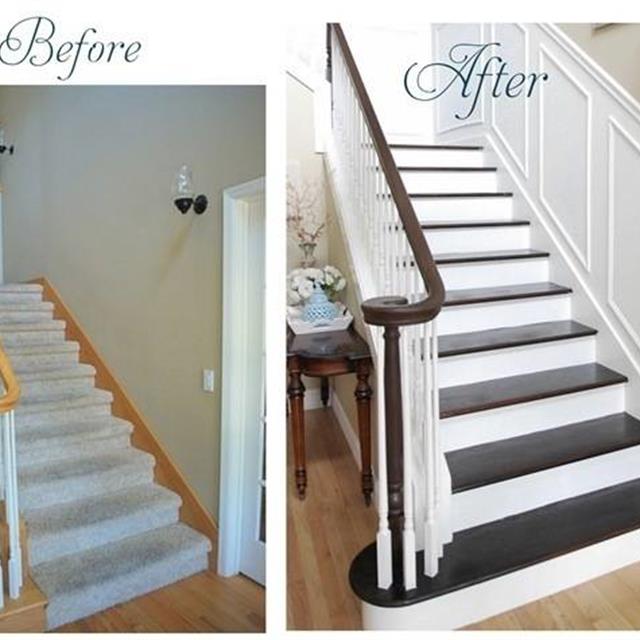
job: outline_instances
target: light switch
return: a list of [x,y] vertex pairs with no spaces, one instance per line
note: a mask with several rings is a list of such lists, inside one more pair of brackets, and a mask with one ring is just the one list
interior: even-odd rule
[[203,390],[207,392],[213,392],[214,390],[215,378],[215,374],[214,370],[205,369],[203,372]]

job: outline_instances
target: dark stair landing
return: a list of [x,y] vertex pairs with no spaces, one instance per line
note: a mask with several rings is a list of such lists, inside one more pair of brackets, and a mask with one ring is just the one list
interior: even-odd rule
[[621,413],[511,438],[487,443],[453,451],[446,454],[452,478],[453,493],[466,491],[594,457],[640,445],[640,421],[625,413]]
[[373,605],[384,607],[399,607],[418,603],[546,561],[640,528],[640,479],[625,483],[456,533],[453,542],[446,546],[444,558],[440,562],[440,572],[434,579],[423,575],[423,553],[418,554],[418,588],[408,591],[381,590],[377,588],[376,545],[371,544],[358,554],[351,565],[349,577],[352,588],[359,598]]

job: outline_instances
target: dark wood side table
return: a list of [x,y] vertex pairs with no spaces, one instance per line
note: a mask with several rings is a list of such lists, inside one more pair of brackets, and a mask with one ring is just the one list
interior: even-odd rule
[[370,504],[373,491],[373,480],[371,464],[370,402],[372,391],[368,381],[373,366],[368,344],[353,328],[347,330],[301,335],[295,335],[289,328],[287,338],[287,367],[289,376],[288,393],[290,404],[295,467],[295,477],[298,497],[304,499],[307,485],[304,422],[304,396],[305,388],[301,379],[302,375],[321,378],[321,398],[326,407],[329,399],[329,376],[355,373],[357,377],[355,392],[357,407],[361,462],[361,474],[362,490],[366,504]]

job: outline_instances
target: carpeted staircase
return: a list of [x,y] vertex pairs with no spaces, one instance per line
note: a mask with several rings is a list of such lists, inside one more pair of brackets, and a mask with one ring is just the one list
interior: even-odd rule
[[131,424],[111,415],[111,393],[94,387],[94,368],[78,362],[79,344],[65,341],[65,322],[53,319],[53,304],[42,301],[42,286],[30,285],[0,285],[0,339],[21,383],[22,395],[16,418],[20,510],[27,523],[31,575],[48,598],[47,619],[50,630],[206,569],[211,545],[209,539],[179,521],[180,496],[154,482],[154,456],[130,446]]

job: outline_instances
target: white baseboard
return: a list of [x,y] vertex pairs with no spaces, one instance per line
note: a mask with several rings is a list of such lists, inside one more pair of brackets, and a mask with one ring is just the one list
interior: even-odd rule
[[358,469],[361,469],[360,454],[360,446],[359,439],[356,432],[350,422],[337,394],[332,392],[331,397],[332,401],[331,404],[333,412],[347,442],[350,450],[356,462]]
[[[321,397],[321,387],[316,387],[305,391],[304,399],[304,410],[306,411],[319,409],[324,408]],[[329,398],[329,402],[327,406],[331,406],[332,402],[332,393],[330,392]]]

